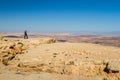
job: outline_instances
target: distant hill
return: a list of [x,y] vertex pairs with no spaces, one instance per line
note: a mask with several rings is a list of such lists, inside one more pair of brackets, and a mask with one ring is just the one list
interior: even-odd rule
[[80,35],[78,34],[82,35],[80,34],[85,35],[120,35],[120,31],[109,31],[103,32],[91,31],[77,31],[75,32],[75,31],[71,33],[75,35]]
[[120,35],[120,31],[111,31],[113,32],[108,32],[108,34],[119,35]]

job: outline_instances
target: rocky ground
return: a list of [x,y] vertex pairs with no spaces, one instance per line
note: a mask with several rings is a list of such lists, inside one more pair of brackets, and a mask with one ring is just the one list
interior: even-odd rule
[[28,39],[14,38],[2,38],[1,36],[0,41],[0,80],[47,80],[51,79],[52,80],[120,80],[120,47],[104,46],[98,44],[84,43],[78,43],[62,42],[58,42],[54,39],[50,38],[34,38]]

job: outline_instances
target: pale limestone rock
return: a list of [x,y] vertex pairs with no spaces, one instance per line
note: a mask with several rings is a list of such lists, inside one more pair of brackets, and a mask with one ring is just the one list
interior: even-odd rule
[[118,60],[114,61],[111,61],[109,62],[107,67],[109,71],[115,72],[114,71],[116,72],[117,70],[119,73],[120,69],[120,61],[116,61]]
[[97,65],[102,65],[103,63],[103,61],[101,60],[94,60],[94,64]]

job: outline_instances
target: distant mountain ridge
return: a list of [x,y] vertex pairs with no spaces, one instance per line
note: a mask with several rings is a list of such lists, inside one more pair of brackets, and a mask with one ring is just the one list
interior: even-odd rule
[[110,31],[106,32],[108,31],[104,32],[91,31],[75,31],[77,32],[72,32],[72,34],[77,35],[81,34],[84,35],[120,35],[120,31],[111,31],[109,32]]

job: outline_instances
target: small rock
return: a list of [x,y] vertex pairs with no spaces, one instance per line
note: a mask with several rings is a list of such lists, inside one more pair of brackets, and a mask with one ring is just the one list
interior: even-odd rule
[[103,61],[99,60],[95,60],[94,63],[96,65],[102,65],[103,63]]

